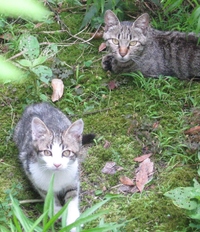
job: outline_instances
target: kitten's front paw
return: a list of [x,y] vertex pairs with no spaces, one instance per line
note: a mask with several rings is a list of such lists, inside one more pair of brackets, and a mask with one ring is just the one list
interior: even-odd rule
[[102,66],[104,70],[108,71],[112,71],[112,64],[113,56],[111,55],[106,55],[108,56],[104,56],[102,59]]

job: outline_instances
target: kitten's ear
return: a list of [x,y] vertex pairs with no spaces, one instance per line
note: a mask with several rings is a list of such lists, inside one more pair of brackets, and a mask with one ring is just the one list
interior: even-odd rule
[[147,28],[149,27],[149,23],[150,19],[148,14],[146,13],[142,14],[139,18],[137,18],[133,24],[133,27],[136,27],[141,28],[144,33],[145,33]]
[[108,31],[109,27],[116,26],[120,24],[120,22],[116,15],[110,10],[108,10],[105,12],[104,19],[105,25],[104,30],[105,32]]
[[69,134],[77,139],[81,139],[82,137],[83,130],[84,126],[83,120],[81,119],[80,119],[76,121],[72,124],[70,126],[67,130],[64,135]]
[[34,117],[32,120],[31,124],[32,134],[32,139],[34,140],[43,139],[47,136],[45,135],[50,135],[50,132],[42,120],[41,121],[38,117]]

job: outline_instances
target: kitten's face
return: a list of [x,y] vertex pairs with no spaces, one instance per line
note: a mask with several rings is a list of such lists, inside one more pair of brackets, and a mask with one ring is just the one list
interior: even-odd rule
[[47,127],[39,118],[34,118],[32,121],[32,135],[34,146],[37,151],[38,156],[38,162],[43,169],[46,170],[56,171],[65,170],[74,164],[77,159],[77,154],[79,151],[81,143],[81,137],[83,130],[83,120],[78,120],[74,123],[65,131],[59,135],[53,134]]
[[118,19],[114,13],[112,11],[108,10],[105,14],[105,29],[103,37],[106,42],[106,44],[109,49],[117,61],[122,62],[126,62],[130,60],[134,60],[136,61],[137,59],[141,54],[143,50],[147,40],[146,34],[146,30],[149,24],[149,19],[147,14],[145,14],[139,17],[134,23],[128,22],[124,22],[120,23]]

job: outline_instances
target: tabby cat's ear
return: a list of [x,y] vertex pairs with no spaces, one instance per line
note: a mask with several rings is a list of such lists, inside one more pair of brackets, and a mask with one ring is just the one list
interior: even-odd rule
[[83,121],[84,120],[80,119],[76,121],[72,124],[70,126],[64,134],[65,135],[69,134],[77,139],[80,139],[82,136],[84,125]]
[[142,29],[142,30],[144,34],[149,26],[149,20],[150,22],[149,15],[146,13],[145,13],[143,14],[138,18],[137,18],[133,24],[133,27],[137,27],[141,29]]
[[41,121],[38,117],[34,117],[32,120],[31,125],[32,133],[32,137],[33,141],[36,140],[40,139],[44,139],[46,136],[50,134],[50,132],[42,120]]
[[118,26],[120,23],[119,19],[117,17],[111,10],[107,10],[105,13],[104,18],[105,26],[104,31],[108,31],[109,27],[116,26]]

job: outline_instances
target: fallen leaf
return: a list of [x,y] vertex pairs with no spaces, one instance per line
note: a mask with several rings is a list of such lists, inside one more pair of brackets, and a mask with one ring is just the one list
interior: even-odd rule
[[101,43],[98,50],[100,52],[106,49],[106,43]]
[[134,158],[134,161],[139,162],[141,162],[148,158],[152,155],[152,153],[148,153],[150,154],[147,154]]
[[13,39],[13,35],[9,33],[5,33],[5,34],[0,35],[0,39],[3,39],[9,41]]
[[51,85],[53,89],[53,93],[51,98],[53,102],[57,101],[62,97],[64,90],[64,85],[62,80],[60,79],[52,79]]
[[105,149],[109,148],[111,144],[110,142],[106,140],[104,146]]
[[97,31],[99,32],[91,33],[91,37],[94,39],[101,39],[103,36],[104,31],[102,30]]
[[43,26],[44,23],[38,23],[36,24],[35,24],[34,28],[38,28],[42,26]]
[[122,170],[123,168],[119,166],[117,166],[115,162],[107,162],[101,172],[105,174],[114,174],[118,171]]
[[152,163],[148,157],[147,159],[146,159],[142,162],[141,162],[139,166],[139,170],[137,174],[136,175],[136,185],[140,192],[142,192],[144,188],[144,187],[148,182],[153,173],[153,170],[154,166],[153,161]]
[[189,135],[192,134],[198,134],[196,133],[200,132],[200,126],[197,126],[193,127],[185,131],[184,133]]
[[157,120],[153,125],[153,129],[154,129],[158,128],[159,124],[159,122]]
[[109,82],[108,85],[109,90],[112,90],[118,87],[118,85],[115,80],[113,80]]
[[134,193],[139,192],[138,188],[136,186],[132,186],[122,185],[118,188],[119,192],[126,194],[127,193]]
[[125,185],[131,186],[135,186],[134,185],[133,181],[129,178],[125,176],[121,176],[123,177],[120,177],[120,182]]

